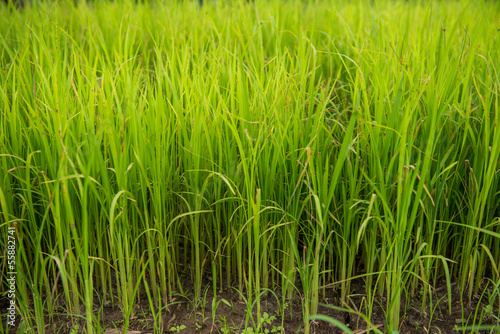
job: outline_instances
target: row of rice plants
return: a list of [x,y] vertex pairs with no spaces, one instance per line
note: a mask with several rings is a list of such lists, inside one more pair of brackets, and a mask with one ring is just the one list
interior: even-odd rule
[[[309,333],[309,317],[316,314],[321,296],[335,290],[346,307],[353,278],[365,278],[368,320],[378,298],[387,297],[387,333],[399,329],[403,293],[407,301],[419,296],[423,310],[432,299],[434,287],[444,279],[449,295],[452,281],[457,281],[465,301],[480,292],[487,280],[500,281],[500,186],[499,75],[499,4],[488,2],[455,2],[271,1],[206,4],[200,8],[196,3],[70,2],[33,3],[20,11],[2,4],[0,24],[0,167],[1,230],[17,227],[18,305],[24,330],[42,333],[62,309],[76,320],[84,316],[88,334],[101,330],[95,307],[109,302],[123,308],[125,333],[140,291],[148,294],[153,314],[172,301],[176,293],[192,294],[196,306],[200,304],[206,276],[210,276],[215,297],[221,288],[235,287],[247,301],[247,327],[260,321],[262,295],[281,289],[284,302],[297,294],[302,297],[305,332]],[[3,273],[2,292],[7,290]]]

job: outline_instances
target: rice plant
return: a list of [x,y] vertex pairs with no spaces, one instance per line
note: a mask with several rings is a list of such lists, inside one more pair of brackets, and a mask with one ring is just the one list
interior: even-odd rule
[[[304,333],[311,332],[311,320],[329,320],[345,329],[341,321],[318,314],[321,299],[335,293],[342,309],[350,308],[351,282],[363,278],[367,305],[363,316],[373,331],[398,332],[409,301],[417,298],[422,310],[434,305],[437,287],[445,286],[448,312],[452,309],[452,284],[456,282],[463,306],[480,294],[490,307],[476,314],[491,323],[468,322],[475,328],[498,328],[498,294],[500,255],[500,135],[499,124],[500,4],[490,1],[393,1],[293,0],[196,2],[74,1],[57,0],[27,3],[23,8],[0,3],[0,210],[2,282],[0,292],[5,300],[8,292],[7,230],[16,228],[16,298],[19,330],[39,334],[56,325],[55,315],[65,314],[75,327],[83,322],[87,334],[101,332],[102,305],[120,308],[124,320],[121,330],[126,332],[141,295],[147,295],[156,328],[168,330],[159,318],[162,311],[181,294],[192,297],[194,309],[202,307],[206,282],[213,288],[213,305],[218,305],[218,291],[233,287],[247,304],[244,327],[256,327],[263,323],[263,298],[276,298],[284,304],[296,297],[301,299]],[[383,303],[385,324],[379,328],[371,321],[375,305]],[[11,327],[4,321],[0,333],[8,333]]]

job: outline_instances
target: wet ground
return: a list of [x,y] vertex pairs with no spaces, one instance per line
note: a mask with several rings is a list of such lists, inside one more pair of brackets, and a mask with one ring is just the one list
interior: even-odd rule
[[[247,305],[245,301],[235,289],[229,288],[217,293],[215,317],[213,317],[213,292],[211,285],[207,284],[202,303],[195,309],[190,295],[183,296],[177,295],[170,301],[170,305],[159,312],[155,310],[155,315],[151,312],[146,294],[142,292],[134,313],[131,317],[127,333],[155,333],[153,328],[160,326],[165,333],[242,333],[247,327],[260,328],[260,333],[304,333],[301,297],[297,294],[294,298],[283,303],[281,291],[277,289],[261,298],[261,324],[258,325],[254,306],[253,319],[247,316]],[[487,293],[476,296],[470,301],[461,301],[459,289],[456,284],[452,284],[452,302],[451,315],[449,311],[447,289],[445,284],[434,289],[433,304],[427,296],[427,306],[422,310],[422,294],[417,293],[407,301],[404,295],[402,299],[402,311],[400,315],[400,333],[470,333],[458,328],[463,326],[500,325],[495,317],[499,315],[498,300],[491,302],[487,297]],[[344,324],[356,334],[373,333],[366,322],[360,314],[367,314],[369,301],[365,295],[364,282],[360,279],[352,282],[351,293],[343,306],[340,301],[340,294],[329,288],[321,301],[318,313],[335,319]],[[95,314],[101,309],[100,322],[105,334],[121,333],[124,325],[122,312],[119,305],[103,305],[99,307],[96,303]],[[52,320],[47,316],[45,333],[84,333],[85,323],[83,318],[72,321],[66,314],[56,314]],[[386,301],[384,297],[376,297],[373,302],[370,328],[376,328],[384,333]],[[311,333],[343,333],[343,330],[328,322],[316,320],[311,323]],[[491,333],[489,329],[478,333]],[[338,308],[349,309],[349,313]],[[15,328],[9,332],[16,333]]]

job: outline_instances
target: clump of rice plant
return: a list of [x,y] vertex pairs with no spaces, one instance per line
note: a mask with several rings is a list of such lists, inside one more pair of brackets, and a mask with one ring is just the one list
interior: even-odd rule
[[192,294],[195,306],[201,306],[204,280],[210,275],[214,291],[234,286],[248,305],[245,326],[261,325],[261,297],[280,287],[284,303],[298,294],[302,299],[305,333],[309,332],[309,319],[329,319],[317,314],[319,299],[333,289],[346,307],[353,277],[365,277],[369,321],[376,300],[386,299],[385,332],[398,331],[405,300],[419,297],[423,310],[431,302],[435,287],[444,280],[451,309],[451,281],[456,281],[464,301],[473,298],[485,283],[500,281],[500,145],[499,68],[500,60],[499,3],[488,1],[433,2],[429,1],[237,1],[200,4],[196,2],[63,1],[27,3],[23,9],[0,3],[0,229],[17,224],[18,309],[26,331],[42,333],[61,307],[75,323],[85,317],[87,333],[98,332],[100,315],[94,312],[96,305],[112,304],[123,309],[125,333],[140,291],[146,290],[153,312],[160,312],[179,292]]

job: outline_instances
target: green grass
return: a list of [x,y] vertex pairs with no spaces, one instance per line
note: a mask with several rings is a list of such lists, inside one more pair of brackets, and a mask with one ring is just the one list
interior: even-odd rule
[[[75,320],[85,317],[87,333],[100,332],[99,315],[92,308],[107,301],[122,308],[125,320],[134,313],[139,289],[147,293],[152,314],[171,302],[175,293],[192,294],[196,306],[204,305],[203,276],[212,275],[214,295],[222,287],[235,287],[249,306],[245,325],[261,324],[261,297],[281,287],[284,302],[298,294],[302,298],[305,333],[309,332],[309,316],[328,321],[317,313],[320,297],[333,289],[347,308],[352,278],[362,276],[365,281],[369,320],[378,299],[387,298],[385,332],[397,331],[406,306],[400,301],[419,297],[422,309],[434,301],[434,288],[444,280],[449,294],[452,282],[457,281],[464,303],[479,294],[484,298],[484,285],[496,287],[489,297],[493,315],[500,280],[500,138],[499,123],[500,5],[493,1],[314,1],[256,0],[255,4],[241,1],[209,3],[200,8],[196,2],[145,3],[97,1],[89,4],[59,1],[33,4],[21,10],[0,3],[0,245],[6,250],[5,231],[15,224],[17,233],[18,308],[26,332],[43,333],[48,320],[62,309]],[[189,276],[190,285],[180,280],[180,274]],[[7,289],[3,270],[1,292]]]

